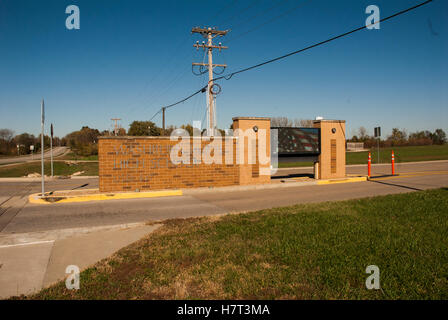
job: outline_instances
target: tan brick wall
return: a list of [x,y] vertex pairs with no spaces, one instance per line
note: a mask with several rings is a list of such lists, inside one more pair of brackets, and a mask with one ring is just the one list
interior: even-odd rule
[[[100,137],[99,142],[99,187],[101,192],[122,191],[137,191],[202,187],[239,185],[239,169],[235,161],[236,138],[229,142],[233,149],[233,159],[232,164],[226,164],[225,160],[226,152],[226,146],[225,139],[222,139],[222,164],[215,164],[193,163],[193,148],[191,148],[190,163],[173,164],[170,159],[171,148],[180,142],[170,141],[169,137],[154,138],[150,137]],[[201,152],[210,141],[201,140],[198,145],[201,145]],[[188,138],[191,147],[194,138]]]

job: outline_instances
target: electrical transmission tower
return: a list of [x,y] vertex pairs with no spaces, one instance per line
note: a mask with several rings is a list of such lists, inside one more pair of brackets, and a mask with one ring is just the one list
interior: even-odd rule
[[[207,90],[208,118],[209,125],[208,126],[208,135],[213,135],[216,128],[215,117],[215,102],[214,98],[220,91],[219,85],[213,83],[213,71],[215,67],[221,67],[224,69],[228,66],[224,64],[213,64],[213,59],[212,55],[213,49],[218,49],[219,51],[222,49],[226,49],[229,47],[222,46],[220,41],[218,45],[213,45],[213,38],[220,36],[225,36],[229,31],[220,31],[213,28],[208,27],[202,28],[197,27],[192,29],[192,33],[198,33],[208,40],[207,42],[203,41],[200,45],[198,40],[193,46],[197,49],[202,48],[208,52],[208,63],[193,63],[192,66],[199,66],[202,71],[202,67],[206,67],[208,71],[209,79]],[[205,73],[204,71],[199,74]]]
[[120,122],[121,118],[112,118],[111,120],[115,122],[114,125],[114,135],[117,136],[118,134],[118,130],[120,129],[120,125],[118,123],[119,120]]

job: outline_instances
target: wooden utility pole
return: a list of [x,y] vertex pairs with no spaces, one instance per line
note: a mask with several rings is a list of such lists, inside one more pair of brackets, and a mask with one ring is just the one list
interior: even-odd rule
[[214,94],[212,90],[213,86],[213,69],[216,67],[222,67],[224,68],[228,66],[224,64],[213,64],[213,60],[212,53],[213,49],[226,49],[229,47],[222,46],[220,42],[218,46],[213,44],[213,39],[218,36],[225,36],[229,31],[220,31],[210,27],[206,28],[201,28],[197,27],[192,29],[192,33],[198,33],[208,40],[206,44],[204,40],[200,45],[198,40],[193,46],[197,48],[197,49],[202,48],[208,51],[208,63],[193,63],[192,66],[203,66],[208,68],[209,81],[208,84],[208,114],[209,122],[208,135],[214,135],[214,131],[216,127],[215,121],[214,98]]
[[120,119],[122,118],[112,118],[111,120],[115,122],[114,127],[114,135],[116,136],[118,135],[118,131],[120,127],[119,126],[118,121],[122,120]]
[[165,135],[165,113],[166,107],[162,107],[162,128],[163,132],[162,130],[162,135]]

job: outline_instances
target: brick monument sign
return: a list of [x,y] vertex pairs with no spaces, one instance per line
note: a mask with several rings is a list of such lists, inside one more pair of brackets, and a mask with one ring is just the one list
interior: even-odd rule
[[[271,131],[269,118],[239,117],[233,119],[233,136],[203,137],[199,134],[192,137],[183,135],[167,137],[99,137],[99,188],[101,192],[138,191],[243,185],[271,183]],[[315,164],[315,179],[345,178],[345,120],[315,120],[314,127],[320,129],[320,153]]]
[[[233,118],[235,135],[228,137],[126,137],[99,137],[99,188],[101,192],[128,191],[145,191],[152,190],[224,186],[267,183],[270,181],[270,151],[269,147],[270,131],[270,120],[266,118]],[[261,147],[259,138],[262,134],[266,143]]]

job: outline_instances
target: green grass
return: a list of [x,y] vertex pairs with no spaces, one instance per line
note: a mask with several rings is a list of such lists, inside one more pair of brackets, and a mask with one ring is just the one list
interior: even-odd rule
[[98,155],[83,156],[77,155],[77,154],[73,152],[70,152],[61,157],[56,158],[58,159],[65,160],[74,160],[91,161],[98,161]]
[[[151,235],[121,250],[111,257],[82,272],[80,278],[80,290],[68,291],[63,281],[28,298],[35,299],[263,299],[448,299],[448,188],[443,189],[346,201],[301,205],[219,217],[180,219],[168,221]],[[365,286],[366,275],[365,270],[368,265],[377,265],[380,270],[381,290],[367,290]]]
[[[59,176],[63,176],[70,175],[76,172],[80,171],[84,171],[83,176],[98,176],[98,162],[86,162],[75,164],[70,165],[64,162],[56,161],[54,163],[54,175]],[[0,166],[0,177],[22,177],[27,175],[31,173],[41,173],[41,162],[29,162],[31,163],[26,163],[8,166]],[[45,161],[45,174],[49,176],[51,174],[50,163],[49,161]]]
[[[396,163],[405,162],[431,161],[436,160],[448,160],[448,145],[434,145],[430,146],[418,146],[404,147],[380,148],[380,163],[391,163],[391,151],[393,150],[395,154],[395,159]],[[367,164],[368,152],[346,152],[346,165],[357,164]],[[296,162],[292,163],[280,163],[279,168],[297,167],[312,166],[313,162]],[[372,155],[372,163],[378,163],[378,155],[376,147],[371,149]]]

